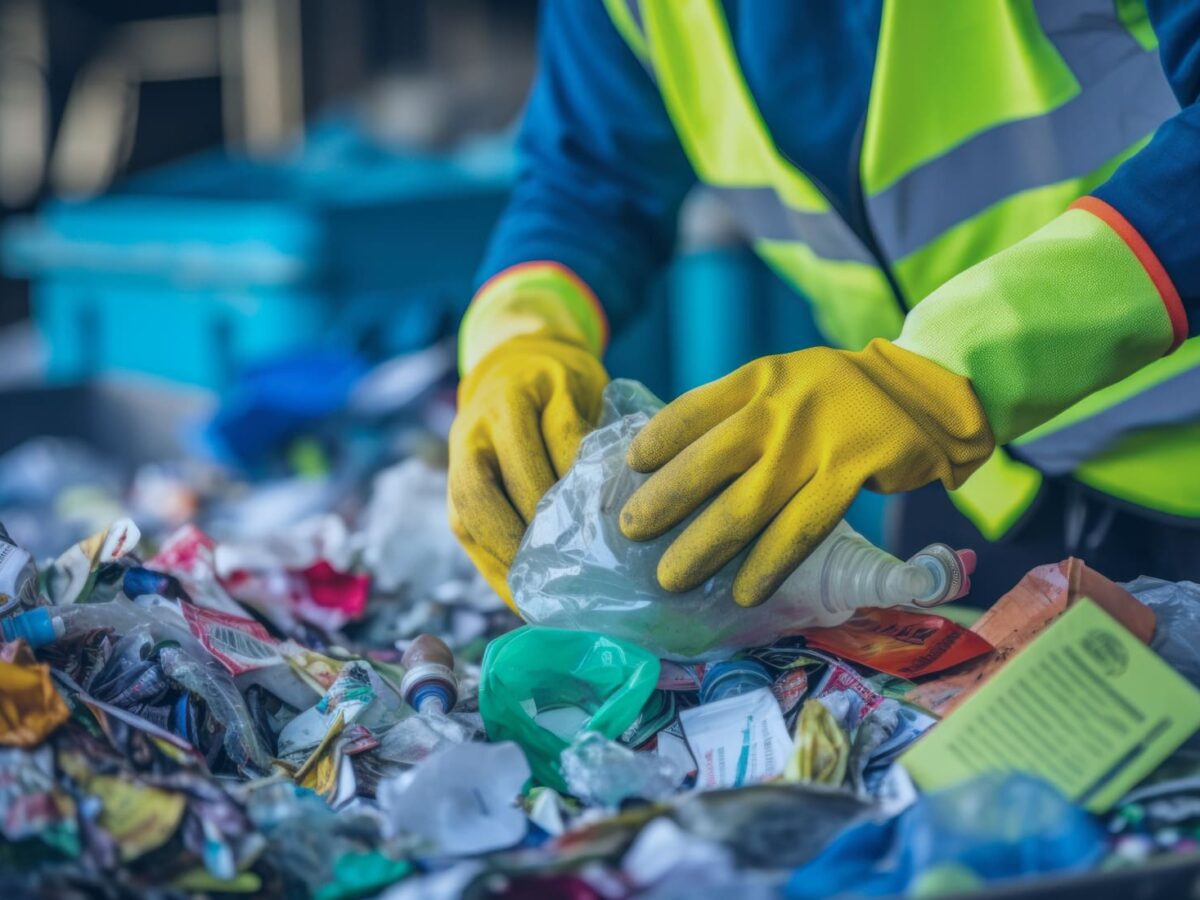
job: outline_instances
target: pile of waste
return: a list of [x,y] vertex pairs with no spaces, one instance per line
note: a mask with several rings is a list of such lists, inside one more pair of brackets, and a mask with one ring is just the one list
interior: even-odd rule
[[[22,896],[253,894],[296,897],[662,897],[738,891],[742,897],[949,892],[1020,877],[1136,866],[1155,856],[1196,850],[1200,825],[1200,586],[1143,579],[1122,588],[1073,559],[1035,569],[970,626],[913,606],[846,607],[828,622],[776,629],[761,644],[723,630],[705,646],[601,622],[591,631],[576,607],[555,627],[522,623],[473,571],[445,525],[445,470],[414,455],[378,471],[357,491],[320,487],[322,499],[283,497],[206,467],[146,467],[124,486],[78,448],[38,440],[0,459],[0,689],[0,883]],[[580,586],[532,563],[546,549],[532,533],[523,549],[524,599],[553,619],[545,598]],[[71,532],[107,514],[109,523],[84,537]],[[266,525],[246,526],[261,508],[273,509]],[[72,542],[46,553],[46,542],[70,533]],[[49,479],[55,496],[34,496]]]

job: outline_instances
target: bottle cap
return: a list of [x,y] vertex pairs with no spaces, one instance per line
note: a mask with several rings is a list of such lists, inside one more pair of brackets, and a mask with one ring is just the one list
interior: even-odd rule
[[437,697],[442,703],[444,713],[451,711],[457,701],[457,681],[452,669],[436,663],[421,663],[407,670],[401,682],[401,692],[406,702],[420,713],[423,703]]
[[410,693],[407,698],[410,705],[419,712],[434,711],[447,714],[453,707],[457,698],[444,681],[426,680],[417,684]]
[[711,664],[706,668],[700,691],[699,699],[702,704],[770,686],[772,682],[771,677],[763,665],[753,660],[742,659],[724,661]]
[[961,597],[969,586],[969,575],[964,558],[946,544],[936,543],[926,547],[910,558],[909,562],[922,566],[930,572],[934,579],[934,586],[927,596],[913,599],[913,605],[922,608],[931,608]]
[[0,621],[5,641],[24,639],[33,650],[55,642],[61,635],[54,625],[53,619],[47,610],[43,608],[29,611]]

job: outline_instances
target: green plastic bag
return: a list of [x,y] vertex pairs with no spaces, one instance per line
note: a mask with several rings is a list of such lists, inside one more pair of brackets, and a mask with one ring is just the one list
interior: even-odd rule
[[523,748],[536,780],[563,792],[567,788],[559,770],[559,756],[574,735],[584,731],[596,731],[611,739],[619,737],[635,720],[656,686],[661,671],[658,658],[632,644],[595,633],[525,626],[491,641],[484,654],[478,703],[490,741],[512,740]]

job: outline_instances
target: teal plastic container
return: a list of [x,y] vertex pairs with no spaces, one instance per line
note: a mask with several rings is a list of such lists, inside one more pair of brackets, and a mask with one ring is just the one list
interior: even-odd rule
[[81,202],[51,201],[36,216],[11,223],[3,234],[2,261],[8,274],[32,279],[32,313],[48,351],[48,375],[53,382],[77,381],[112,372],[135,372],[214,389],[229,385],[241,367],[309,344],[338,342],[382,356],[419,348],[450,332],[469,299],[475,268],[505,200],[512,175],[511,148],[504,142],[455,157],[408,156],[375,148],[344,123],[330,122],[310,136],[303,151],[267,164],[211,152],[129,180],[107,195]]
[[482,664],[479,691],[479,709],[490,741],[512,740],[523,748],[536,780],[560,791],[567,790],[560,769],[560,754],[575,736],[592,730],[614,740],[633,724],[656,686],[661,670],[659,659],[631,643],[588,632],[524,626],[495,639],[487,646]]

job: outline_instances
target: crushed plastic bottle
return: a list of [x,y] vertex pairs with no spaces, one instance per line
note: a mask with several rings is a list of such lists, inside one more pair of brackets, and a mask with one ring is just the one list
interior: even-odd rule
[[582,732],[561,752],[560,765],[570,793],[590,804],[615,809],[630,798],[657,802],[673,795],[686,774],[674,760],[657,754],[636,752],[595,732]]
[[124,598],[106,602],[38,607],[0,621],[4,641],[23,639],[35,650],[64,639],[69,640],[82,637],[91,631],[102,628],[110,628],[121,634],[145,623],[149,619],[187,630],[181,618],[167,611],[153,612],[148,608],[139,606]]
[[0,621],[0,632],[6,642],[22,637],[34,650],[62,640],[77,640],[97,629],[108,628],[119,634],[128,634],[140,629],[156,642],[167,641],[159,653],[164,674],[188,690],[204,699],[214,718],[225,730],[224,745],[231,759],[240,768],[268,772],[271,768],[271,755],[266,748],[251,715],[229,672],[192,635],[182,617],[167,605],[137,605],[122,596],[113,601],[40,607]]
[[849,619],[857,608],[911,606],[928,609],[964,595],[975,555],[940,544],[930,545],[905,563],[877,548],[842,521],[766,603],[751,609],[739,608],[732,599],[732,584],[744,552],[696,589],[675,594],[660,588],[655,574],[660,557],[691,519],[653,541],[633,542],[621,535],[617,518],[626,500],[649,476],[634,472],[624,463],[628,444],[663,404],[641,384],[617,379],[605,390],[602,426],[584,439],[573,467],[542,499],[510,571],[509,581],[519,612],[532,624],[601,633],[634,642],[660,657],[682,660],[718,659],[735,650],[764,645],[807,627],[837,625]]

